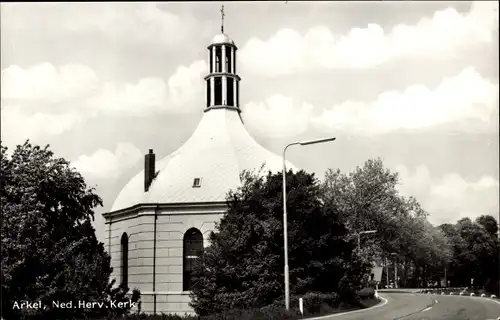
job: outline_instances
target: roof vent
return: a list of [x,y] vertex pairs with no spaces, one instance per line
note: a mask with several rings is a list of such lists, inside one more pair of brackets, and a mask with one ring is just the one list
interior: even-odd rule
[[193,183],[193,188],[197,187],[201,187],[201,178],[194,178]]

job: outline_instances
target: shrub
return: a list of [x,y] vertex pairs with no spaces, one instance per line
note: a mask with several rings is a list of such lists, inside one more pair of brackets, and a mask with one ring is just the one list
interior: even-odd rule
[[373,299],[375,294],[375,290],[372,288],[370,287],[366,287],[368,288],[364,288],[356,293],[358,294],[357,295],[363,300],[369,299]]
[[307,294],[303,297],[304,301],[304,308],[307,313],[311,315],[320,313],[323,311],[327,311],[332,308],[336,305],[338,300],[338,296],[334,293],[329,294],[312,292]]
[[[129,315],[125,317],[117,317],[109,320],[202,320],[298,320],[303,318],[299,311],[299,296],[293,294],[290,298],[290,311],[285,309],[284,299],[277,300],[272,304],[261,308],[239,309],[233,309],[214,314],[201,316],[196,316],[186,315],[182,316],[174,315]],[[339,296],[335,293],[325,293],[311,292],[302,296],[304,303],[304,316],[308,317],[315,316],[320,316],[333,313],[344,307],[337,308],[336,305],[341,305]],[[376,303],[373,303],[367,306],[359,304],[362,309]],[[353,307],[352,303],[349,308]]]
[[230,310],[223,312],[219,314],[201,317],[200,320],[293,320],[301,318],[297,310],[291,310],[287,311],[285,308],[273,306],[269,306],[269,307],[249,309],[245,310],[240,309]]

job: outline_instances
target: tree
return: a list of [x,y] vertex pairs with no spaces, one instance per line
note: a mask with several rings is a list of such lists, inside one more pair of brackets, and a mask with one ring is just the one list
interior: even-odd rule
[[481,224],[491,237],[498,237],[498,233],[499,229],[497,220],[492,216],[490,215],[482,215],[476,219],[476,223]]
[[[399,175],[385,168],[381,159],[370,159],[362,166],[347,174],[342,173],[338,170],[328,170],[322,187],[323,191],[323,200],[335,208],[353,236],[363,230],[377,230],[376,234],[362,240],[362,249],[360,253],[366,259],[382,261],[386,258],[398,262],[403,284],[411,276],[414,282],[409,285],[415,286],[418,277],[424,278],[431,265],[442,265],[449,254],[449,246],[441,233],[434,228],[427,220],[427,215],[415,198],[400,195],[397,187],[399,183]],[[440,245],[435,245],[436,240]]]
[[[245,309],[266,306],[284,297],[284,259],[283,240],[282,173],[264,175],[246,172],[242,176],[242,186],[227,195],[228,211],[216,226],[216,231],[209,234],[210,245],[205,251],[195,269],[197,282],[192,291],[192,306],[199,315],[212,314],[235,308]],[[368,266],[358,261],[352,254],[354,243],[345,240],[347,229],[339,220],[338,214],[332,206],[324,205],[320,197],[320,188],[315,176],[302,171],[295,174],[290,171],[287,175],[288,242],[289,246],[290,290],[292,295],[302,295],[308,292],[337,292],[345,298],[352,294],[354,287],[360,284],[362,271],[356,274],[355,270],[365,270]]]
[[[1,233],[2,249],[2,316],[6,319],[82,319],[86,317],[97,318],[111,313],[122,314],[127,313],[130,308],[115,309],[98,308],[54,308],[53,302],[71,302],[76,306],[79,301],[108,303],[112,300],[119,301],[128,301],[126,287],[114,287],[114,281],[108,281],[112,271],[109,255],[105,252],[103,244],[98,241],[91,223],[94,217],[93,209],[103,202],[86,184],[82,176],[72,168],[66,160],[55,157],[48,147],[42,148],[34,146],[28,141],[16,148],[10,157],[5,146],[1,146],[1,171],[2,183],[0,189],[2,205],[1,209],[2,219]],[[31,302],[40,301],[47,309],[14,309],[14,303],[23,301]],[[135,289],[131,300],[136,303],[140,293]]]
[[500,245],[498,237],[498,226],[494,217],[486,215],[478,217],[475,222],[468,218],[461,219],[454,225],[448,224],[444,224],[440,226],[451,244],[453,249],[453,254],[450,267],[451,273],[451,280],[455,285],[464,286],[471,286],[470,279],[474,279],[474,287],[483,287],[490,292],[498,292],[498,281],[499,251]]

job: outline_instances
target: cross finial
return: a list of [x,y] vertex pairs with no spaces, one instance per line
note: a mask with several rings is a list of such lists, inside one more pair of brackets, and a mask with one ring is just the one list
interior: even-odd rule
[[224,5],[222,5],[221,8],[220,13],[221,11],[221,33],[224,33],[224,15],[225,17],[224,9]]

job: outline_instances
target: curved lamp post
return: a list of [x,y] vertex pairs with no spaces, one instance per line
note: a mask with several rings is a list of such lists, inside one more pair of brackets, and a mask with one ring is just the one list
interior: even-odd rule
[[288,250],[287,219],[286,194],[286,151],[290,146],[295,145],[300,145],[302,146],[327,142],[333,141],[337,138],[324,138],[326,139],[321,139],[290,143],[284,148],[283,153],[283,174],[282,172],[283,180],[283,218],[284,240],[284,251],[285,255],[284,259],[285,291],[285,300],[286,310],[289,310],[290,305],[289,282]]

